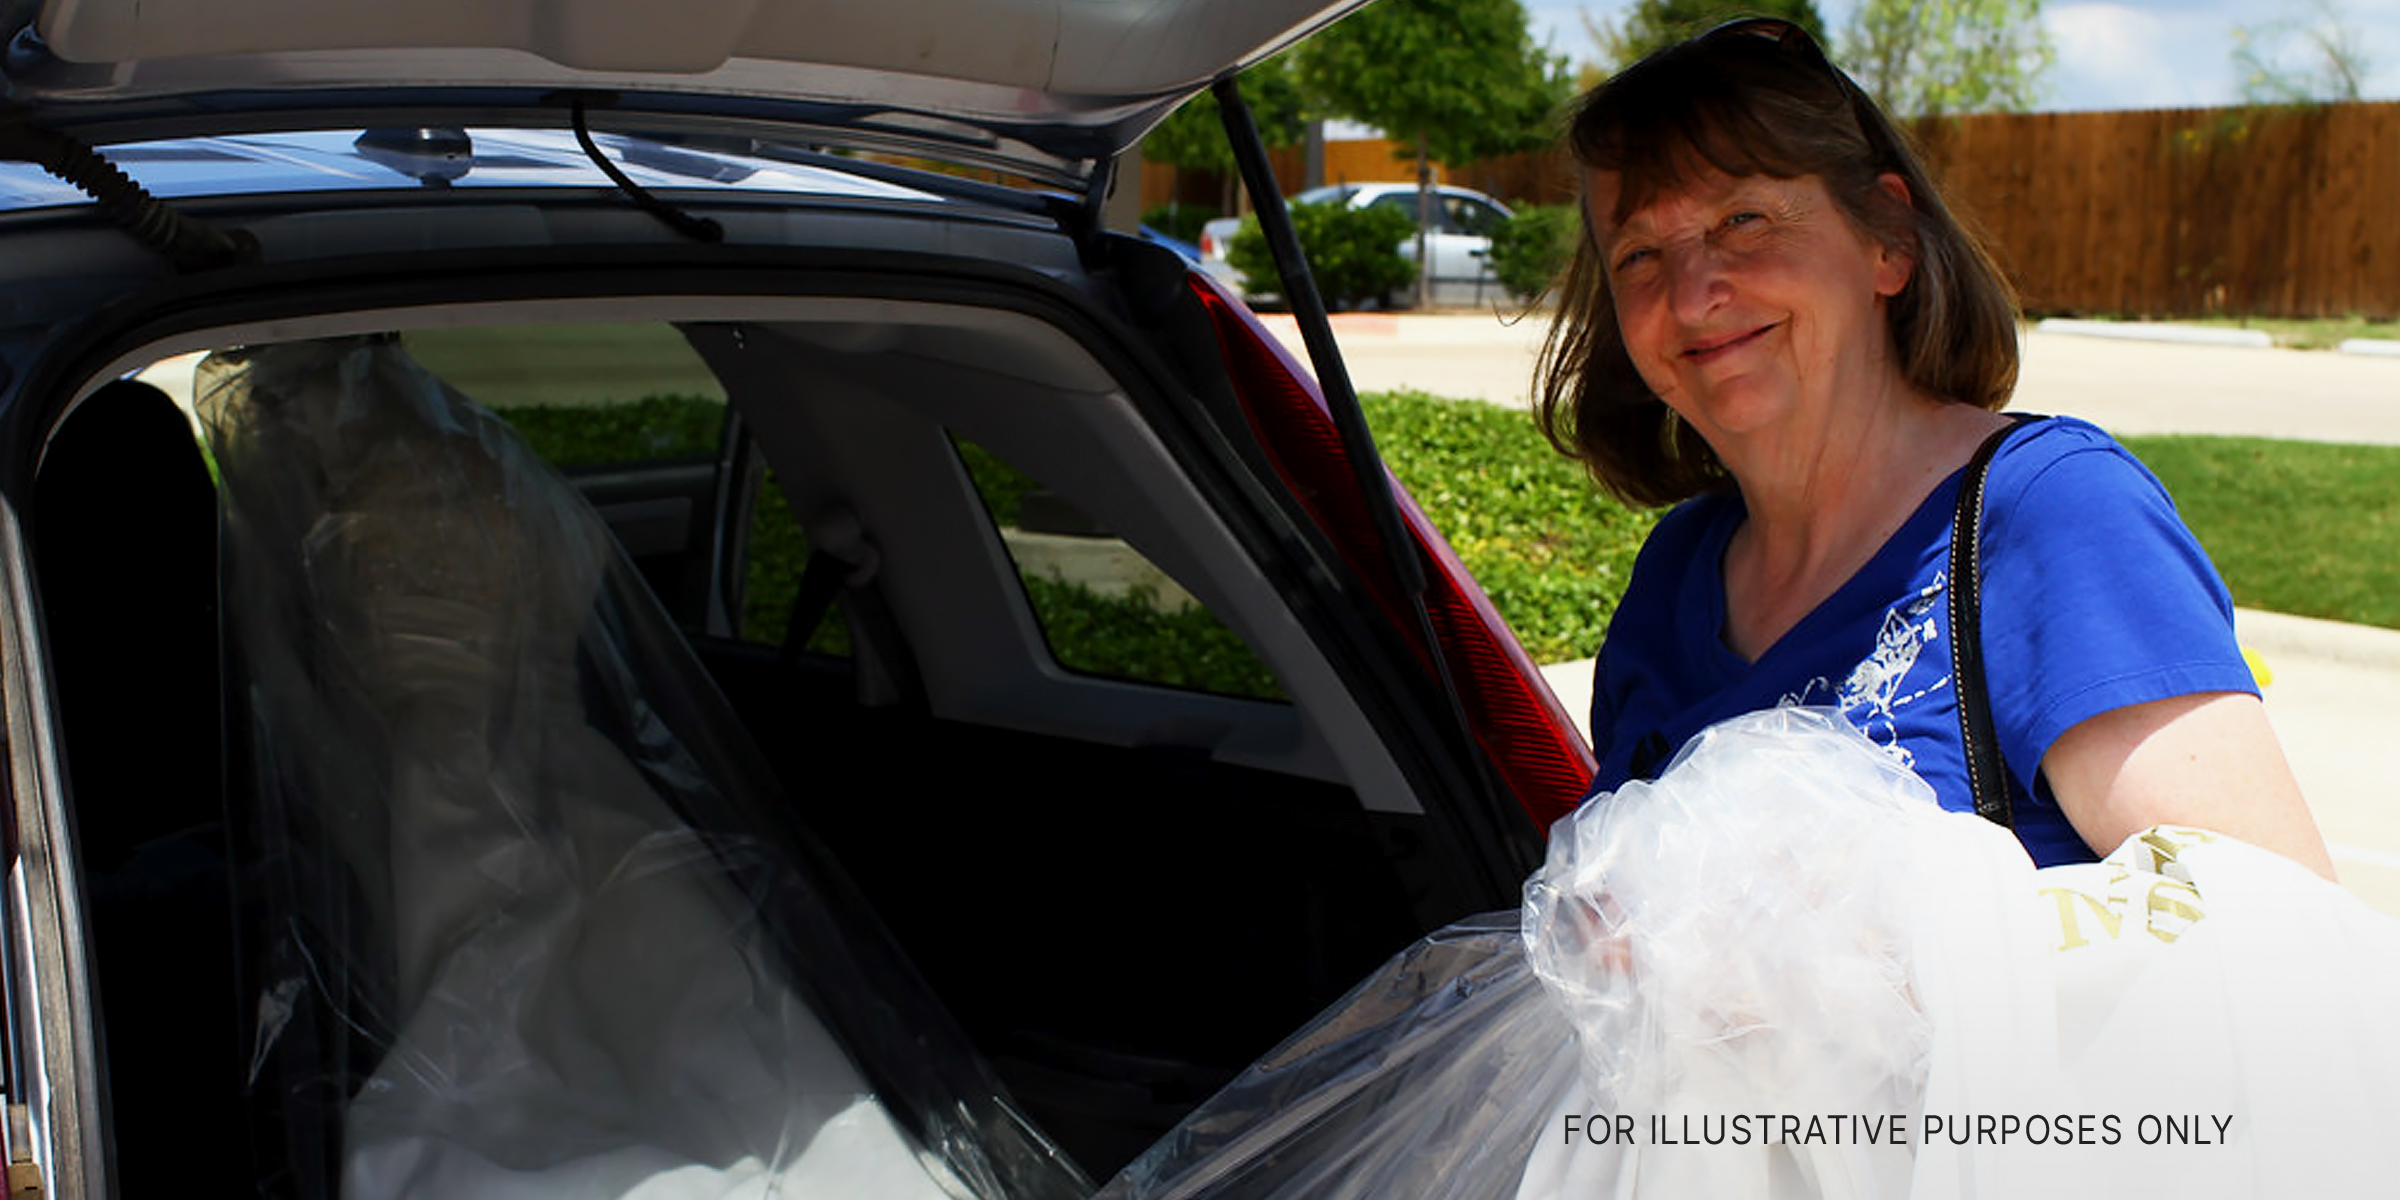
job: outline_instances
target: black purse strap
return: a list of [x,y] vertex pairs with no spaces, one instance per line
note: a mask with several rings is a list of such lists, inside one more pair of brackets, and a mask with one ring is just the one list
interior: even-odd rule
[[1948,592],[1954,684],[1971,795],[1976,813],[2006,828],[2014,825],[2005,763],[1995,730],[1984,675],[1980,634],[1980,568],[1977,550],[1988,465],[2002,443],[2026,417],[2013,413],[2011,423],[1989,435],[1966,465],[1960,485],[1948,571]]

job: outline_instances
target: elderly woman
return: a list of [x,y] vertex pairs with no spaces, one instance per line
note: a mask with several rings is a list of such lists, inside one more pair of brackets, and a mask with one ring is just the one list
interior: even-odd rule
[[1951,809],[1973,810],[1950,636],[1949,548],[1964,468],[1988,440],[1997,440],[1980,512],[1981,656],[2013,828],[2038,864],[2086,861],[2154,823],[2179,823],[2229,833],[2331,874],[2330,859],[2281,752],[2233,635],[2229,595],[2156,479],[2097,427],[2066,417],[2015,422],[2003,415],[2018,369],[2013,298],[1986,249],[1954,218],[1904,136],[1796,27],[1774,20],[1732,23],[1648,57],[1587,95],[1568,138],[1584,173],[1587,237],[1580,245],[1539,371],[1540,415],[1551,438],[1626,502],[1672,506],[1646,542],[1597,662],[1592,720],[1600,791],[1655,774],[1694,732],[1739,713],[1785,704],[1830,706],[1909,762]]

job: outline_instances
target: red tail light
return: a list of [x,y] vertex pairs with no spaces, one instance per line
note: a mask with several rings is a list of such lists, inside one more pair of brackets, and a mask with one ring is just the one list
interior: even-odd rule
[[[1437,637],[1461,693],[1471,730],[1537,827],[1545,831],[1581,801],[1595,767],[1588,746],[1525,652],[1447,544],[1404,490],[1399,491],[1402,513],[1430,579],[1427,603]],[[1253,431],[1283,482],[1367,586],[1379,607],[1431,669],[1413,614],[1408,613],[1320,388],[1243,306],[1228,299],[1209,281],[1195,275],[1190,284],[1212,317],[1235,390]]]

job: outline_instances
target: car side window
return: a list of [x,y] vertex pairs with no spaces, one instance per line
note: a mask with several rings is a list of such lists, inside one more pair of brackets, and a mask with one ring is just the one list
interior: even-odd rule
[[1472,236],[1491,237],[1505,218],[1504,214],[1489,204],[1467,197],[1444,197],[1443,205],[1444,225],[1450,230]]
[[1057,494],[977,444],[954,436],[952,440],[1017,570],[1029,606],[1057,665],[1079,674],[1245,698],[1282,701],[1289,698],[1274,674],[1233,630],[1153,562]]
[[[774,478],[747,453],[721,384],[677,329],[666,323],[626,323],[413,330],[401,338],[414,359],[518,429],[539,455],[574,479],[686,633],[720,633],[757,644],[781,646],[807,556],[806,542]],[[822,615],[806,647],[824,653],[848,653],[848,639],[838,609]]]
[[1414,222],[1417,214],[1417,198],[1414,192],[1393,192],[1379,197],[1371,203],[1371,207],[1384,208],[1400,212]]

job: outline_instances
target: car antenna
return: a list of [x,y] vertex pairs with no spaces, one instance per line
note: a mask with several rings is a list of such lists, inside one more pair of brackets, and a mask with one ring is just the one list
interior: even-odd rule
[[1480,751],[1463,695],[1442,647],[1427,603],[1428,579],[1414,539],[1403,522],[1393,486],[1332,333],[1329,317],[1305,258],[1251,112],[1241,98],[1235,78],[1229,74],[1212,85],[1231,147],[1329,410],[1400,591],[1413,608],[1419,637],[1448,702],[1482,800],[1471,820],[1488,845],[1504,845],[1511,816],[1487,755]]

